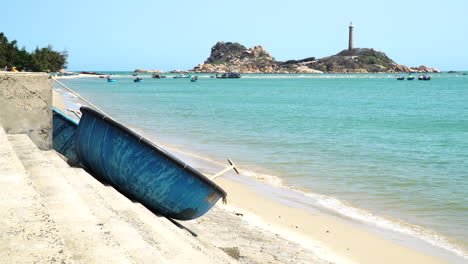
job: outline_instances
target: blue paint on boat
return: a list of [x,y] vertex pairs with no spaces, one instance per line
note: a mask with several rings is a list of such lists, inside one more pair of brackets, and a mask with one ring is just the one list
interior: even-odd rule
[[78,127],[75,144],[80,161],[90,170],[107,181],[124,194],[138,201],[150,209],[172,218],[182,220],[188,220],[196,218],[207,212],[220,198],[225,199],[227,194],[217,185],[197,171],[159,147],[111,118],[93,109],[86,107],[81,107],[82,116]]
[[68,116],[56,108],[54,107],[52,108],[53,112],[53,136],[52,134],[53,149],[55,150],[67,158],[71,164],[79,165],[79,159],[77,154],[75,150],[75,138],[78,126],[78,122]]
[[116,82],[117,80],[116,79],[112,79],[108,78],[107,81],[108,82]]

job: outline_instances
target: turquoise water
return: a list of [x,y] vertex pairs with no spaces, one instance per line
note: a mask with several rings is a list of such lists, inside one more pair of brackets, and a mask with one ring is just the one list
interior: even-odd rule
[[[468,121],[468,76],[448,74],[434,74],[432,81],[398,81],[390,75],[346,75],[346,79],[339,75],[314,75],[309,78],[288,78],[284,75],[254,75],[236,80],[224,80],[201,78],[195,84],[186,79],[146,79],[141,83],[133,83],[131,77],[118,79],[115,84],[96,78],[62,80],[69,86],[118,120],[143,130],[159,140],[185,150],[218,160],[228,157],[236,161],[249,175],[280,178],[283,185],[298,189],[307,195],[322,195],[338,199],[323,199],[322,204],[350,217],[356,217],[356,213],[369,212],[371,221],[386,219],[413,229],[425,239],[434,239],[436,244],[466,256],[468,241]],[[352,208],[364,209],[356,211]]]

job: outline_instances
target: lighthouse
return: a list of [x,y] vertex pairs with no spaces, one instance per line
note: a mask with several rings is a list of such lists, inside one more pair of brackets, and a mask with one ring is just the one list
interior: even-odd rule
[[349,26],[349,43],[348,50],[352,50],[354,47],[354,42],[353,44],[354,38],[353,33],[354,27],[352,23],[352,21]]

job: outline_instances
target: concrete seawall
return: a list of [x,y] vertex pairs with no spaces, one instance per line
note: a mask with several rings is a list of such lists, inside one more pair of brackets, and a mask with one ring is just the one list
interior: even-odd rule
[[7,134],[27,134],[38,147],[43,150],[51,149],[52,143],[52,82],[47,74],[43,73],[0,73],[0,121]]

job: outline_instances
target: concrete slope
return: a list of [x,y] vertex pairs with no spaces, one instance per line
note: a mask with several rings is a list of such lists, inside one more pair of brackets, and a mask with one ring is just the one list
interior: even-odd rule
[[7,135],[14,150],[31,177],[32,183],[38,192],[43,202],[56,224],[58,231],[63,238],[66,247],[70,253],[73,260],[79,263],[136,263],[129,257],[127,253],[112,236],[110,230],[103,226],[100,220],[92,214],[86,203],[62,175],[65,171],[57,166],[49,160],[46,153],[52,151],[42,151],[37,148],[27,135]]
[[40,196],[32,184],[30,178],[11,146],[2,127],[0,125],[0,263],[73,263],[69,253],[53,219],[44,205]]
[[236,263],[236,261],[219,249],[209,244],[203,244],[189,232],[175,225],[164,217],[156,215],[137,202],[133,202],[121,194],[112,187],[103,184],[83,170],[78,168],[71,168],[55,153],[48,153],[49,160],[55,163],[57,167],[68,168],[68,172],[63,175],[85,201],[89,209],[112,234],[116,239],[138,263],[154,263],[154,259],[159,259],[166,263]]

